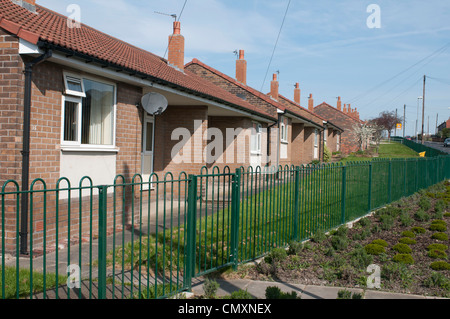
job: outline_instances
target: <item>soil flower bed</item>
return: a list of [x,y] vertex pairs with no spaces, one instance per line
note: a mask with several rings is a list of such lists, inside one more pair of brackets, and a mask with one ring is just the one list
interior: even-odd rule
[[368,278],[374,271],[368,271],[368,266],[377,265],[380,270],[380,289],[384,291],[443,297],[450,297],[450,265],[448,261],[450,228],[450,182],[443,182],[383,208],[370,215],[359,220],[349,227],[343,226],[326,234],[319,231],[306,243],[293,242],[286,248],[276,248],[257,265],[241,265],[237,272],[225,271],[218,275],[227,278],[239,278],[289,282],[298,284],[332,286],[347,288],[368,288]]

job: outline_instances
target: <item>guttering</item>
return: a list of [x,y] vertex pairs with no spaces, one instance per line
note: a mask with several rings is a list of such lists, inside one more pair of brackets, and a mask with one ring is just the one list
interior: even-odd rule
[[295,113],[290,111],[286,109],[285,112],[285,114],[289,114],[289,115],[294,117],[305,122],[310,124],[315,127],[319,129],[324,130],[324,127],[314,122],[296,114]]
[[28,254],[27,240],[28,234],[28,201],[29,181],[30,151],[30,130],[31,108],[32,78],[34,65],[35,66],[43,62],[52,57],[52,50],[47,50],[44,54],[31,61],[32,62],[25,63],[25,67],[24,104],[23,141],[22,160],[22,187],[21,210],[20,250],[20,253],[24,255]]
[[115,64],[96,58],[86,54],[80,53],[76,51],[43,41],[38,41],[37,47],[44,50],[48,50],[48,49],[62,53],[68,58],[77,58],[85,61],[90,64],[96,64],[103,68],[108,68],[114,70],[118,73],[127,74],[131,77],[135,77],[145,81],[149,81],[155,84],[189,94],[189,95],[201,98],[233,108],[257,117],[263,118],[269,122],[273,122],[274,118],[272,117],[223,100],[179,85],[138,71]]

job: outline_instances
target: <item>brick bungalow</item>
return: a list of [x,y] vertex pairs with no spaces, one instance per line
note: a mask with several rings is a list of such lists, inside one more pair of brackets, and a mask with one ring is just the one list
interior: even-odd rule
[[310,106],[310,110],[319,115],[330,120],[344,130],[340,136],[340,151],[344,154],[348,154],[359,150],[359,146],[354,135],[353,130],[356,125],[360,125],[363,123],[360,119],[360,115],[356,108],[352,109],[350,104],[346,105],[345,103],[343,110],[342,107],[342,102],[340,97],[338,97],[337,106],[336,108],[326,103],[325,102],[321,104],[314,107]]
[[[267,95],[247,85],[247,62],[244,57],[244,50],[239,50],[239,57],[236,62],[236,78],[231,77],[196,59],[187,64],[185,68],[216,85],[260,108],[275,117],[278,116],[277,130],[273,130],[273,126],[268,128],[267,132],[268,136],[267,140],[268,154],[279,154],[271,157],[270,165],[300,165],[310,163],[314,160],[323,160],[323,134],[325,127],[331,127],[331,132],[341,132],[342,130],[322,118],[308,111],[285,98],[279,94],[279,83],[275,73],[271,84],[271,90]],[[261,164],[260,150],[255,153],[252,152],[252,164]],[[261,125],[254,121],[253,126]]]

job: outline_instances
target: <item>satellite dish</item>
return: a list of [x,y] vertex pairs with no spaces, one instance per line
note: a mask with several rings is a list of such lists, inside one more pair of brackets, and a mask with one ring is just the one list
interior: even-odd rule
[[161,94],[152,92],[147,94],[146,93],[143,97],[142,96],[141,103],[143,107],[146,112],[152,115],[159,115],[161,114],[167,109],[168,105],[168,101],[166,97]]

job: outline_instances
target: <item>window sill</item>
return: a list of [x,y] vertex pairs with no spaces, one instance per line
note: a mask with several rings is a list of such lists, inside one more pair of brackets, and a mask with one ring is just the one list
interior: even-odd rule
[[281,140],[280,143],[283,144],[289,144],[289,142],[284,140]]
[[64,152],[85,152],[90,153],[88,152],[94,153],[92,152],[99,153],[118,153],[120,149],[112,147],[110,148],[92,147],[88,147],[68,146],[61,146],[61,151]]

